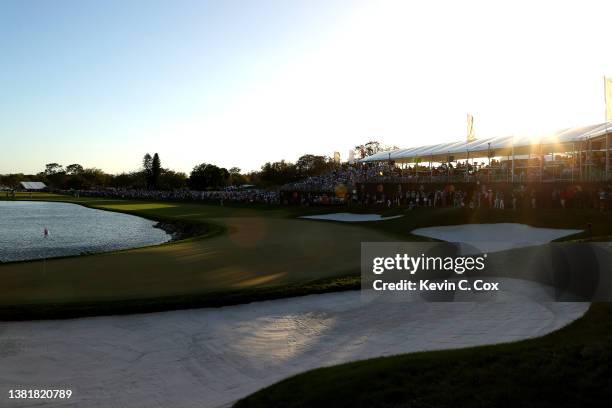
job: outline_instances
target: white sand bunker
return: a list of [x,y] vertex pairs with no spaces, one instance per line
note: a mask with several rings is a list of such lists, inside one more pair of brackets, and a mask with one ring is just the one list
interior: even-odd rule
[[299,217],[301,218],[319,220],[326,220],[346,222],[355,222],[378,221],[383,221],[403,217],[403,215],[392,216],[383,218],[381,215],[375,214],[365,214],[343,213],[333,213],[331,214],[316,215],[304,216]]
[[[358,292],[345,292],[263,302],[229,307],[139,315],[36,322],[0,323],[0,388],[71,388],[75,394],[69,401],[53,400],[53,406],[106,407],[211,407],[226,406],[238,399],[289,376],[317,367],[380,356],[417,351],[454,348],[518,340],[545,334],[561,327],[582,315],[589,306],[584,303],[548,303],[539,301],[533,290],[514,290],[516,301],[508,302],[408,303],[377,299],[368,301]],[[515,281],[510,287],[532,287],[535,283]]]
[[495,224],[470,224],[447,226],[421,228],[411,231],[412,234],[446,241],[466,244],[465,250],[469,251],[467,247],[473,247],[482,252],[491,252],[523,247],[545,244],[553,240],[582,232],[582,230],[566,229],[537,228],[522,224],[512,223],[497,223]]

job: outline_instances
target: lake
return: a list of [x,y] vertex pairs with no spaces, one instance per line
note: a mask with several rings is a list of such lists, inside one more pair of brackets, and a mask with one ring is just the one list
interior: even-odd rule
[[[161,229],[153,227],[157,222],[131,215],[93,209],[74,204],[49,202],[7,201],[0,201],[0,261],[3,262],[47,258],[97,252],[102,252],[139,247],[163,243],[170,240],[171,236]],[[45,227],[48,231],[48,237],[44,236]]]

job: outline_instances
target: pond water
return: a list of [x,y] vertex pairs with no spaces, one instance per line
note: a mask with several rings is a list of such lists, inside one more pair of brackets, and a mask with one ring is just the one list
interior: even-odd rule
[[[103,252],[159,244],[170,240],[171,236],[159,228],[153,228],[157,222],[131,215],[87,208],[76,204],[41,202],[22,202],[0,201],[0,262],[47,258],[95,252]],[[49,232],[45,238],[45,229]]]

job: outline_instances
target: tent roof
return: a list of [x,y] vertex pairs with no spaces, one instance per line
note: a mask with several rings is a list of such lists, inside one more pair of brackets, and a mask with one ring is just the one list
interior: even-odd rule
[[376,153],[361,160],[361,162],[371,162],[391,160],[398,162],[413,162],[419,159],[426,161],[447,161],[448,156],[454,156],[455,160],[480,157],[487,157],[489,150],[496,156],[504,156],[512,154],[513,149],[516,155],[538,152],[540,147],[545,148],[547,152],[563,152],[573,150],[572,144],[577,142],[602,136],[612,130],[612,121],[588,126],[566,129],[545,135],[525,136],[502,136],[479,139],[470,142],[464,141],[449,142]]
[[46,188],[46,185],[42,182],[22,182],[20,183],[24,189],[31,190],[41,190]]

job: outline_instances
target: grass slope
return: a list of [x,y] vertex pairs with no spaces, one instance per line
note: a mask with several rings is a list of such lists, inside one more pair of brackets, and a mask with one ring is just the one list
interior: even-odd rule
[[[158,246],[95,255],[39,261],[0,264],[0,320],[73,317],[89,315],[127,313],[234,304],[266,299],[359,288],[360,242],[368,241],[426,240],[410,234],[411,229],[425,226],[460,224],[474,222],[520,222],[533,225],[584,229],[591,222],[593,236],[612,235],[611,217],[593,210],[526,210],[521,212],[490,210],[471,211],[463,209],[367,210],[356,207],[348,209],[234,205],[228,206],[210,205],[188,202],[166,202],[80,198],[43,193],[19,195],[18,199],[74,202],[94,208],[128,213],[156,220],[202,225],[208,233],[202,236]],[[376,212],[386,215],[404,214],[404,217],[382,222],[346,223],[297,219],[299,215],[335,212],[333,211]],[[576,237],[588,237],[586,232]]]
[[124,313],[231,304],[280,297],[358,288],[360,242],[368,240],[389,240],[390,236],[381,231],[372,231],[361,226],[336,223],[321,223],[293,218],[292,210],[277,207],[253,208],[206,205],[189,203],[170,203],[93,199],[74,200],[64,196],[42,195],[42,199],[75,202],[95,208],[124,212],[157,220],[176,221],[208,225],[209,235],[157,246],[103,254],[38,261],[0,264],[0,273],[3,283],[0,289],[0,319],[4,320],[82,316],[86,315]]
[[418,353],[368,360],[310,371],[285,380],[258,392],[238,402],[235,408],[276,407],[512,407],[603,407],[612,404],[612,305],[608,303],[593,304],[585,316],[563,329],[540,338],[513,343],[454,350]]
[[[608,239],[612,234],[612,223],[609,215],[590,210],[535,210],[513,211],[438,209],[372,211],[386,215],[405,214],[403,218],[390,221],[349,225],[332,222],[316,222],[293,219],[298,215],[334,212],[328,208],[318,209],[228,206],[224,207],[189,203],[165,203],[72,198],[42,194],[33,198],[67,201],[104,209],[131,213],[153,219],[207,224],[208,236],[160,246],[85,257],[67,258],[48,261],[46,270],[41,269],[41,261],[0,265],[3,285],[0,289],[0,318],[60,317],[228,304],[270,298],[355,288],[359,287],[358,254],[360,240],[423,240],[410,234],[412,228],[469,223],[519,222],[535,226],[586,229],[589,223],[593,228],[569,239]],[[237,403],[237,407],[506,407],[609,407],[612,397],[612,304],[593,304],[585,316],[562,330],[540,338],[508,344],[453,350],[410,354],[363,361],[315,370],[293,377],[260,391]],[[369,212],[357,207],[350,212]]]

